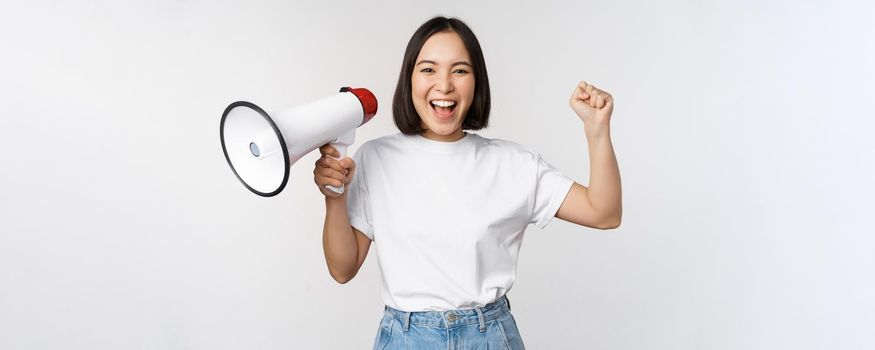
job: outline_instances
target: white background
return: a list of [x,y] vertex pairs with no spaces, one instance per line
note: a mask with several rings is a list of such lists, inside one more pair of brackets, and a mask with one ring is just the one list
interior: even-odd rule
[[405,46],[416,27],[434,15],[458,16],[469,24],[480,39],[489,69],[493,106],[490,128],[481,134],[525,143],[577,182],[588,183],[588,159],[582,124],[566,102],[579,79],[596,84],[617,97],[612,130],[623,177],[624,223],[617,231],[596,231],[555,220],[545,231],[530,227],[521,253],[517,282],[509,295],[525,342],[532,349],[875,349],[875,242],[873,226],[875,163],[873,88],[875,77],[875,10],[871,4],[825,1],[581,1],[554,3],[446,1],[422,3],[247,1],[9,1],[0,15],[0,349],[365,349],[371,346],[382,311],[374,254],[351,283],[339,286],[328,274],[320,246],[324,203],[312,180],[313,153],[294,165],[289,186],[278,196],[264,199],[247,191],[232,174],[222,155],[218,135],[219,118],[226,104],[241,99],[280,109],[324,97],[347,85],[371,88],[381,103],[377,117],[358,131],[358,143],[397,131],[391,121],[391,101]]

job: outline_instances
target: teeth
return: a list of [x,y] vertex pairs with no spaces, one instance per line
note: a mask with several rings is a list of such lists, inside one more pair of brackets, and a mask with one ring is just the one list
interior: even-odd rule
[[430,103],[432,104],[439,107],[450,107],[455,105],[456,103],[457,102],[453,101],[435,100]]

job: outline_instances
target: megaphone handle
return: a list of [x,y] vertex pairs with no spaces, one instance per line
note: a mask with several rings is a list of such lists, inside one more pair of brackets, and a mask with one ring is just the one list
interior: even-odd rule
[[[348,132],[334,140],[329,144],[333,147],[338,151],[339,155],[338,160],[342,159],[346,157],[347,153],[348,146],[354,142],[355,130],[354,128]],[[344,186],[339,187],[329,186],[327,184],[326,188],[336,193],[341,194],[344,192]]]
[[[344,144],[334,143],[330,144],[337,150],[340,155],[338,159],[338,160],[342,159],[347,156],[346,155],[347,149],[348,146]],[[326,185],[326,188],[336,193],[341,194],[345,191],[343,186],[339,187],[329,186],[331,185]]]

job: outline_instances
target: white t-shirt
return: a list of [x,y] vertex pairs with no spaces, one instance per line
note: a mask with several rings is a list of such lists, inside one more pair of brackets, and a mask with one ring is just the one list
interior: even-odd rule
[[347,200],[350,224],[373,240],[382,278],[381,296],[386,305],[404,311],[441,311],[472,308],[494,302],[508,291],[514,283],[518,254],[525,230],[530,223],[542,228],[552,220],[574,182],[562,175],[535,153],[516,143],[498,139],[489,139],[470,133],[455,142],[434,141],[421,136],[398,133],[363,143],[354,156],[357,170],[348,188]]

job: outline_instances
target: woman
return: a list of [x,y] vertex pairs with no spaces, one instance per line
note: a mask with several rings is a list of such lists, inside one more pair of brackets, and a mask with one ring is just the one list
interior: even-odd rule
[[[314,171],[315,182],[327,201],[322,245],[331,276],[341,284],[354,278],[374,241],[382,279],[382,296],[386,310],[375,341],[374,349],[488,348],[524,348],[505,294],[513,284],[518,254],[524,230],[530,223],[542,228],[554,217],[593,228],[607,229],[619,226],[621,215],[620,176],[610,137],[609,123],[613,105],[612,95],[582,81],[573,92],[569,104],[583,122],[590,155],[590,188],[574,183],[545,162],[539,155],[518,144],[465,132],[487,127],[490,107],[488,78],[481,48],[472,31],[460,20],[436,17],[421,25],[408,43],[393,103],[394,121],[401,132],[364,143],[352,158],[334,159],[339,155],[331,146],[323,146]],[[324,188],[330,185],[347,187],[341,196]]]

